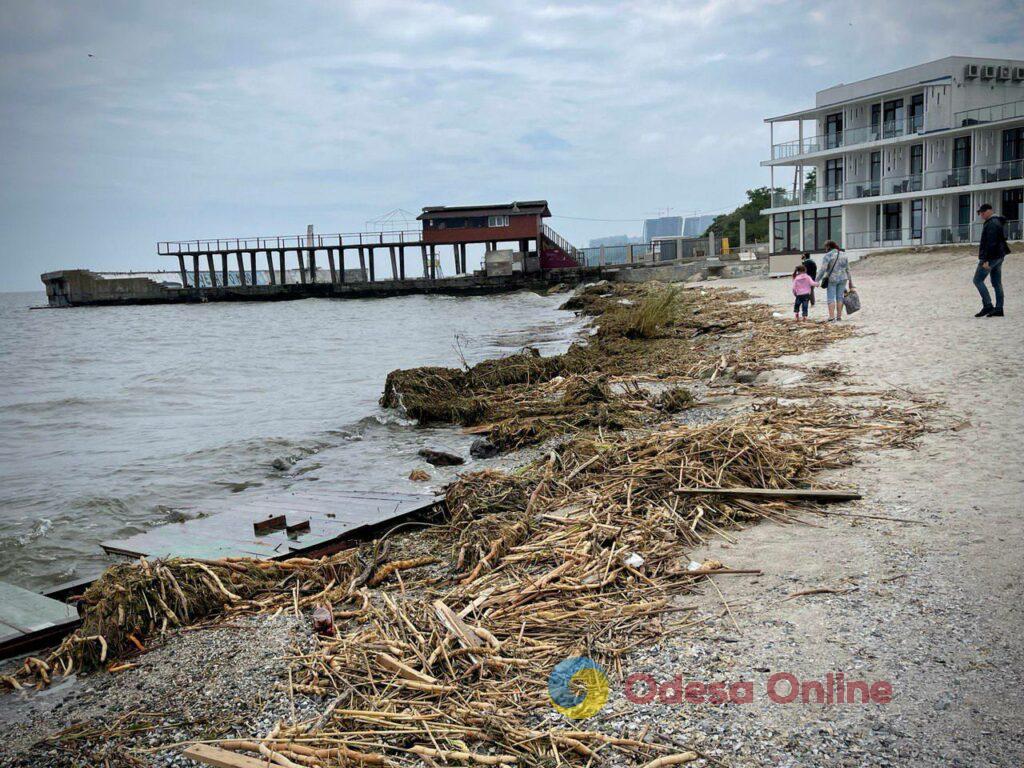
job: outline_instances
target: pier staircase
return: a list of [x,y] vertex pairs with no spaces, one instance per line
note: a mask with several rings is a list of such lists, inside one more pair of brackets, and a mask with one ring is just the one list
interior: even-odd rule
[[577,268],[585,265],[585,260],[582,253],[574,246],[547,225],[542,225],[540,241],[540,265],[542,269],[556,269]]

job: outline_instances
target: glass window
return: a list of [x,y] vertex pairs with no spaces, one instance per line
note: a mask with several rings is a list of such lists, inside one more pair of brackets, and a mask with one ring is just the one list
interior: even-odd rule
[[873,104],[871,110],[871,140],[877,140],[880,136],[881,110],[881,104]]
[[1002,135],[1002,161],[1007,162],[1024,159],[1024,127],[1005,129]]
[[908,119],[908,128],[910,132],[920,132],[923,128],[924,106],[924,98],[923,94],[917,94],[912,97],[909,108]]
[[506,214],[501,216],[489,216],[487,220],[487,227],[505,227],[509,226],[509,218]]
[[828,115],[826,118],[826,148],[833,148],[840,147],[843,128],[843,115],[841,112]]
[[971,136],[965,136],[954,139],[953,168],[968,168],[971,164]]
[[837,159],[827,160],[825,167],[825,200],[834,200],[841,199],[841,192],[843,181],[844,161],[841,157]]
[[899,240],[902,235],[902,203],[886,203],[883,207],[883,218],[884,240]]
[[910,171],[911,175],[920,175],[923,171],[923,161],[924,149],[923,144],[918,144],[911,147],[910,162]]
[[923,199],[916,199],[911,201],[911,238],[921,238],[923,227]]
[[799,250],[801,245],[800,240],[800,212],[791,212],[786,214],[774,214],[773,221],[774,247],[776,252],[791,251]]
[[883,119],[883,134],[886,138],[894,136],[902,135],[903,131],[904,111],[904,103],[903,99],[897,99],[884,102]]

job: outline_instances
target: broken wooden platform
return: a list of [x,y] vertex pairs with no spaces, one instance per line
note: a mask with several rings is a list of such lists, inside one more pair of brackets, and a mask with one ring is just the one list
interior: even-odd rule
[[387,493],[306,488],[299,490],[254,494],[208,502],[196,509],[202,516],[179,523],[166,524],[127,538],[102,542],[101,546],[109,554],[131,557],[185,557],[201,559],[218,559],[226,557],[247,557],[263,559],[282,559],[298,555],[325,554],[343,547],[346,538],[371,536],[377,528],[391,527],[409,518],[430,513],[444,498],[429,494]]
[[0,582],[0,658],[18,654],[44,645],[74,628],[80,621],[76,608],[45,596],[10,584]]

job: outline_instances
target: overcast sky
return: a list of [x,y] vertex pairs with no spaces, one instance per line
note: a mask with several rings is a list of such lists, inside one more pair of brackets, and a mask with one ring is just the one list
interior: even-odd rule
[[595,236],[640,232],[640,221],[586,221],[578,219],[640,219],[668,208],[675,214],[734,207],[749,187],[767,184],[768,129],[762,118],[811,105],[817,89],[949,55],[1024,57],[1023,0],[800,2],[725,0],[665,2],[435,2],[420,0],[368,0],[357,2],[67,2],[0,0],[0,290],[38,290],[40,272],[61,267],[154,268],[156,240],[299,233],[311,222],[321,232],[356,231],[390,209],[547,198],[555,215],[551,225],[578,245]]

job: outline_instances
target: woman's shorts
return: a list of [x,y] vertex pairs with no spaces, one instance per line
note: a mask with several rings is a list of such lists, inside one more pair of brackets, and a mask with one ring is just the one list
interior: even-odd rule
[[827,298],[827,302],[831,304],[834,303],[841,302],[845,293],[847,281],[845,278],[841,280],[830,280],[826,290]]

